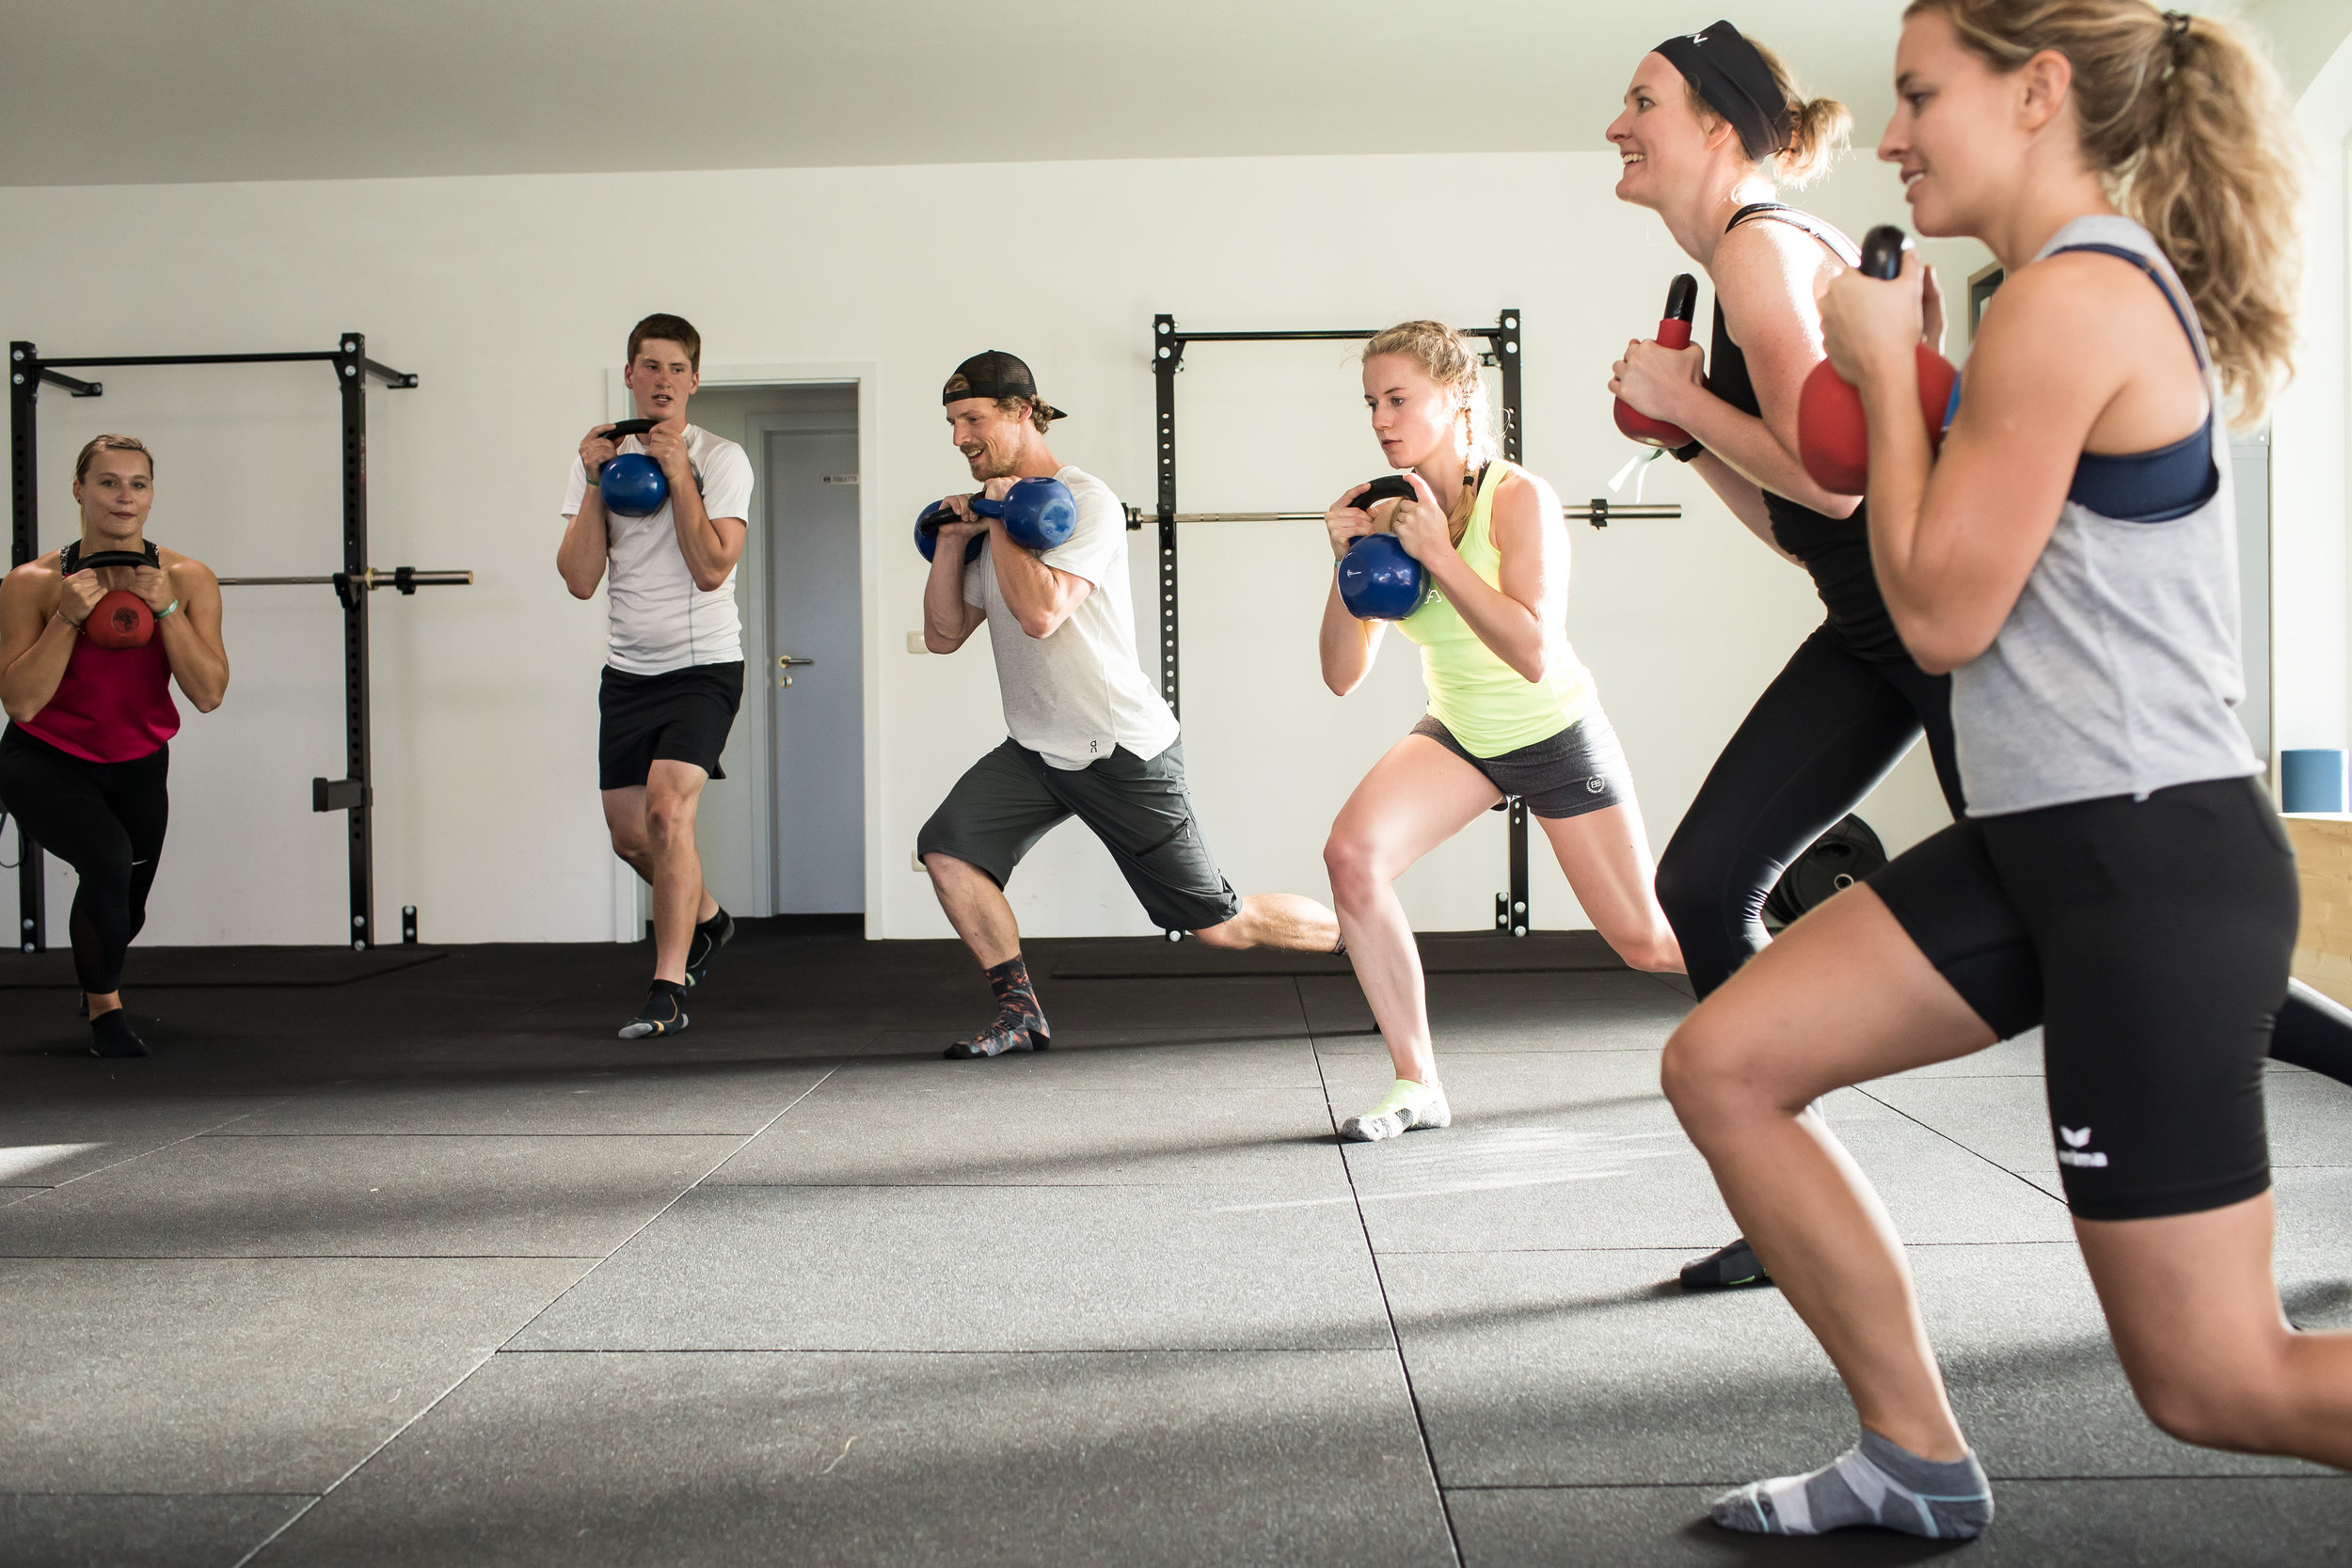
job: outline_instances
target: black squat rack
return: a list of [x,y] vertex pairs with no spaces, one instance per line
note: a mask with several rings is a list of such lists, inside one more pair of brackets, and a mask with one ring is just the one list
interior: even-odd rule
[[[11,565],[23,564],[38,556],[38,394],[42,384],[60,387],[78,399],[102,396],[103,384],[63,373],[66,369],[310,362],[328,363],[335,374],[342,406],[343,571],[310,577],[222,577],[222,586],[332,585],[344,612],[345,732],[347,763],[344,778],[312,780],[312,810],[349,813],[350,942],[358,950],[374,943],[368,609],[371,591],[387,588],[410,595],[420,587],[470,584],[472,572],[373,568],[367,561],[366,386],[371,377],[391,389],[414,388],[419,379],[367,357],[363,334],[345,332],[334,349],[314,352],[69,357],[43,356],[28,341],[10,342],[13,530]],[[20,945],[26,954],[45,950],[45,890],[41,852],[19,828]],[[403,908],[403,940],[417,940],[414,907]]]
[[[1180,711],[1178,524],[1322,521],[1324,512],[1181,513],[1177,510],[1176,381],[1188,344],[1208,342],[1327,341],[1369,341],[1378,329],[1203,332],[1181,331],[1172,315],[1162,313],[1153,318],[1156,430],[1159,611],[1161,693],[1172,710]],[[1522,369],[1520,311],[1505,307],[1493,325],[1461,328],[1464,336],[1486,341],[1481,363],[1500,371],[1502,455],[1506,461],[1522,462]],[[1530,930],[1527,816],[1523,800],[1514,795],[1495,808],[1508,813],[1508,891],[1495,895],[1495,929],[1518,938]],[[1678,518],[1679,504],[1614,505],[1597,497],[1585,505],[1563,505],[1564,515],[1602,528],[1612,519]],[[1147,514],[1132,505],[1127,510],[1129,530],[1140,530]]]

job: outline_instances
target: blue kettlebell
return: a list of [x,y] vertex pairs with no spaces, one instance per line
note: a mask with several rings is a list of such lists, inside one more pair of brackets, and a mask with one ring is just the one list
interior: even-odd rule
[[[621,453],[604,464],[596,479],[606,510],[618,516],[640,517],[658,513],[668,501],[669,488],[666,477],[657,461],[643,453]],[[606,434],[615,441],[629,436],[643,436],[653,429],[657,420],[639,419],[618,422]]]
[[[1017,481],[1001,502],[974,494],[969,502],[976,516],[1003,518],[1009,538],[1031,551],[1044,552],[1066,543],[1075,529],[1076,515],[1074,495],[1057,479],[1039,478]],[[953,515],[944,501],[928,504],[919,515],[914,534],[919,551],[928,562],[935,557],[937,527]],[[964,560],[968,562],[977,557],[984,535],[975,534],[967,543]]]
[[[937,540],[936,530],[940,524],[953,519],[954,514],[945,501],[935,501],[926,506],[919,515],[914,532],[915,543],[924,560],[930,562],[935,558]],[[963,558],[968,564],[978,557],[985,540],[985,533],[976,533],[967,539]]]
[[[1337,578],[1343,606],[1359,620],[1401,621],[1418,610],[1430,598],[1430,585],[1422,565],[1406,551],[1392,533],[1368,533],[1356,539],[1337,566]],[[1406,499],[1414,495],[1410,483],[1400,475],[1391,474],[1375,479],[1353,505],[1368,512],[1373,505],[1389,498]]]

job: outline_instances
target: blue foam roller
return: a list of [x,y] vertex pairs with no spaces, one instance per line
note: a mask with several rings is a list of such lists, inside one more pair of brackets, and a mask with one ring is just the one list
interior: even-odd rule
[[2281,752],[2283,810],[2292,813],[2343,813],[2346,811],[2346,752],[2339,749],[2296,749]]

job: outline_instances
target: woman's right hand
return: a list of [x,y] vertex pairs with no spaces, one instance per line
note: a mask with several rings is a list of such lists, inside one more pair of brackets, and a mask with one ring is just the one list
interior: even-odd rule
[[1359,504],[1357,499],[1371,487],[1367,482],[1351,486],[1327,512],[1325,522],[1335,560],[1343,558],[1354,540],[1374,531],[1369,511]]
[[106,592],[95,569],[84,568],[62,578],[63,589],[56,611],[71,626],[78,629],[94,610],[97,604]]

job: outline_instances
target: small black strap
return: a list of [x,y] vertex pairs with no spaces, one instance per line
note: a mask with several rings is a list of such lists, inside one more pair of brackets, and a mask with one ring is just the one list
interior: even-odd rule
[[1740,208],[1726,224],[1726,235],[1748,221],[1758,219],[1786,223],[1808,234],[1832,251],[1848,267],[1860,265],[1860,248],[1841,231],[1811,214],[1780,202],[1755,202]]

